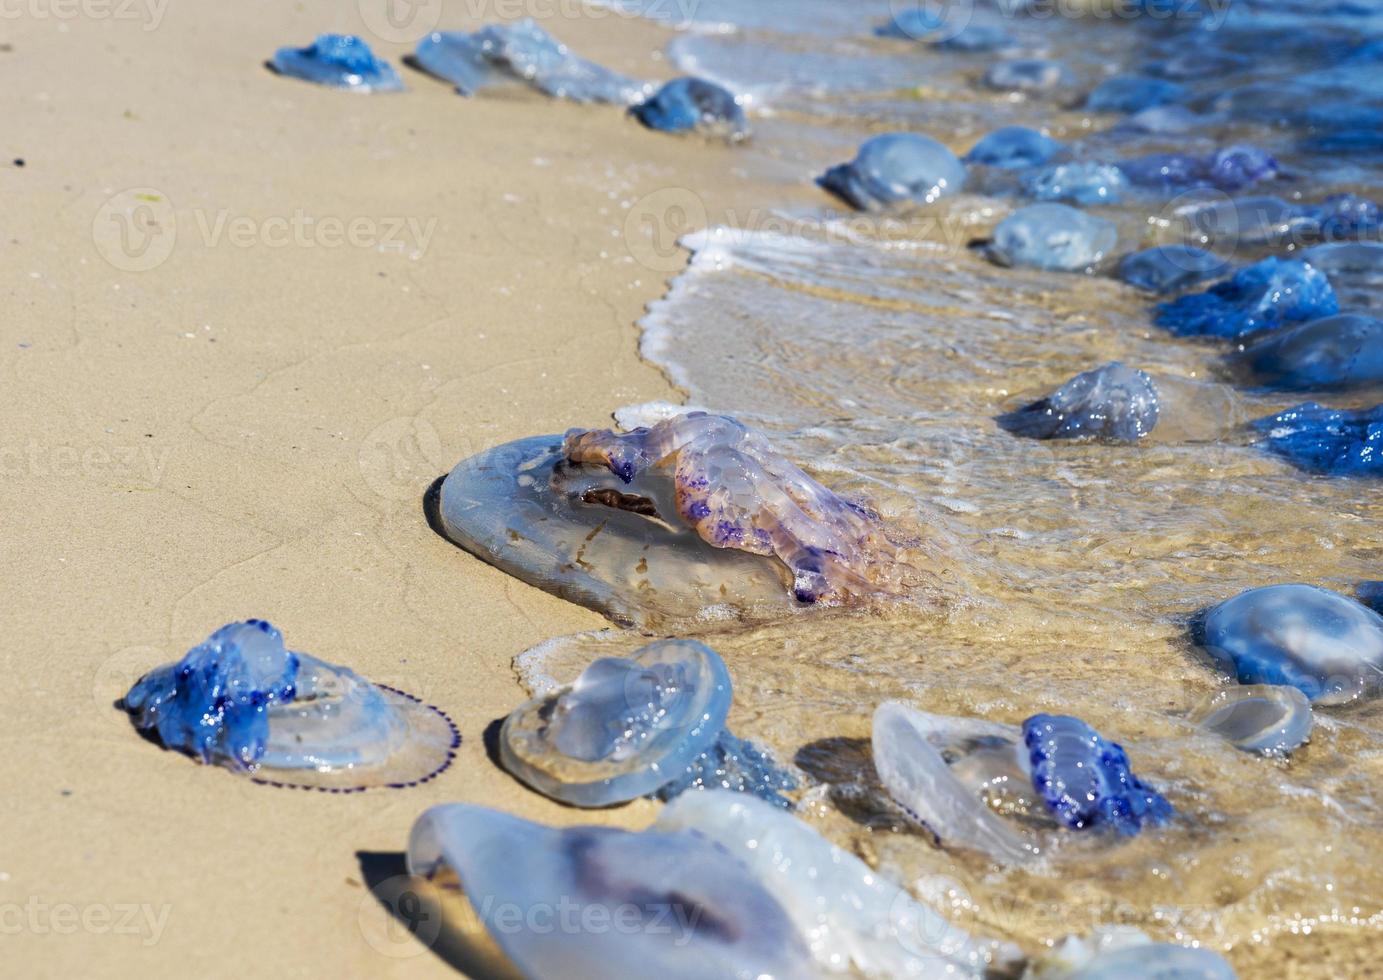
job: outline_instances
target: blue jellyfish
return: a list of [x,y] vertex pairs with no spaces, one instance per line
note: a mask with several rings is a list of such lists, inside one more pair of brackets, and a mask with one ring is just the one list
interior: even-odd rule
[[1153,293],[1177,292],[1202,281],[1224,275],[1231,268],[1227,261],[1206,250],[1186,245],[1167,245],[1153,247],[1125,256],[1119,264],[1119,277],[1126,283]]
[[1022,726],[1024,740],[1028,750],[1033,783],[1059,821],[1072,830],[1109,825],[1122,834],[1135,835],[1146,825],[1159,825],[1172,819],[1174,807],[1154,788],[1142,782],[1132,771],[1127,755],[1118,743],[1109,742],[1085,722],[1070,716],[1041,714],[1028,718]]
[[1203,645],[1216,663],[1242,683],[1294,686],[1315,703],[1338,704],[1378,695],[1383,686],[1383,616],[1350,598],[1322,588],[1301,584],[1285,584],[1252,589],[1218,605],[1207,612],[1203,626]]
[[1159,395],[1153,380],[1147,373],[1127,367],[1119,362],[1112,362],[1099,368],[1077,375],[1052,394],[997,419],[1001,427],[1014,434],[1039,439],[1072,439],[1089,438],[1113,441],[1135,442],[1147,435],[1157,424],[1160,408]]
[[950,36],[937,41],[935,47],[941,50],[970,53],[990,52],[1008,49],[1016,46],[1018,42],[1013,36],[996,26],[973,23],[969,23]]
[[1020,126],[1007,126],[990,132],[977,142],[964,159],[967,163],[987,165],[1007,169],[1024,169],[1045,164],[1066,148],[1061,143],[1035,130]]
[[901,203],[930,204],[961,189],[966,177],[965,167],[944,145],[926,136],[910,133],[890,133],[870,138],[862,144],[853,162],[829,168],[816,183],[859,210],[874,210]]
[[1267,334],[1229,357],[1230,366],[1258,383],[1280,390],[1293,391],[1344,389],[1383,384],[1383,320],[1361,315],[1343,314],[1311,321]]
[[344,88],[361,92],[400,91],[406,88],[393,66],[375,56],[365,41],[355,35],[322,34],[310,46],[303,48],[286,47],[278,49],[269,63],[271,68],[279,74],[333,87]]
[[1091,92],[1086,101],[1086,107],[1094,111],[1126,113],[1135,113],[1145,109],[1180,101],[1187,95],[1183,86],[1167,80],[1133,75],[1118,75],[1104,81]]
[[645,126],[658,131],[675,133],[697,131],[739,142],[749,136],[749,128],[744,111],[738,99],[723,87],[699,78],[681,77],[668,82],[646,101],[628,110]]
[[1213,336],[1233,338],[1279,326],[1285,323],[1325,317],[1338,312],[1338,302],[1327,276],[1301,260],[1282,260],[1271,257],[1237,272],[1231,279],[1215,285],[1205,292],[1183,296],[1171,302],[1158,305],[1155,323],[1179,336]]
[[1113,223],[1062,204],[1044,203],[1025,207],[1011,215],[998,225],[988,249],[989,257],[999,265],[1028,267],[1056,271],[1086,271],[1096,265],[1117,246],[1117,230]]
[[1118,204],[1128,183],[1120,169],[1112,164],[1074,162],[1050,166],[1024,174],[1022,178],[1023,189],[1026,194],[1040,201],[1064,201],[1079,205]]
[[1254,429],[1263,435],[1266,447],[1302,470],[1332,476],[1383,477],[1383,405],[1356,411],[1328,408],[1316,403],[1306,403],[1252,423]]
[[1281,169],[1276,159],[1265,151],[1251,146],[1233,146],[1209,155],[1162,153],[1121,161],[1117,164],[1133,185],[1167,193],[1176,193],[1199,188],[1211,188],[1227,192],[1238,191],[1278,174]]

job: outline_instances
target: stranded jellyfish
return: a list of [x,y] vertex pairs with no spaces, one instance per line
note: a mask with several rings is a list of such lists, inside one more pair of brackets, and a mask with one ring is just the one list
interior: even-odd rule
[[948,148],[930,137],[912,133],[890,133],[870,138],[861,145],[854,160],[828,169],[817,181],[820,186],[859,210],[876,210],[900,204],[926,205],[960,190],[966,178],[965,167]]
[[602,827],[550,828],[484,807],[451,803],[426,810],[411,829],[407,858],[409,873],[461,891],[481,923],[514,966],[531,980],[602,980],[614,976],[653,976],[668,980],[786,978],[809,977],[816,973],[801,934],[779,901],[732,852],[693,830],[656,828],[637,833]]
[[738,142],[751,135],[741,101],[725,88],[700,78],[682,77],[668,82],[645,101],[632,107],[629,111],[644,126],[659,131],[676,133],[693,131]]
[[1276,754],[1287,753],[1303,744],[1309,736],[1313,726],[1312,708],[1308,699],[1297,687],[1279,685],[1241,685],[1228,688],[1208,697],[1192,710],[1189,720],[1205,729],[1219,735],[1243,751]]
[[1014,434],[1039,439],[1098,439],[1110,441],[1136,442],[1151,432],[1159,418],[1160,400],[1157,388],[1148,374],[1115,361],[1099,368],[1077,375],[1050,395],[998,418],[1000,427]]
[[1228,358],[1229,368],[1263,385],[1280,390],[1297,391],[1369,387],[1383,383],[1383,319],[1343,313],[1276,330],[1254,340]]
[[344,88],[360,92],[401,91],[405,87],[394,68],[388,63],[376,57],[363,39],[352,35],[322,34],[306,48],[281,47],[269,62],[269,67],[279,74],[333,87]]
[[1023,169],[1044,165],[1066,149],[1063,144],[1033,129],[1019,126],[1006,126],[993,131],[981,138],[964,158],[967,163],[984,165],[1007,169]]
[[1318,704],[1338,704],[1378,694],[1383,680],[1383,617],[1360,603],[1332,591],[1304,584],[1288,584],[1251,589],[1210,609],[1204,621],[1204,646],[1220,667],[1237,677],[1241,684],[1291,685]]
[[795,782],[754,746],[733,736],[724,726],[732,700],[731,678],[721,658],[711,648],[692,640],[666,640],[645,646],[628,658],[606,657],[595,660],[571,685],[523,704],[506,718],[499,734],[499,752],[504,767],[527,785],[555,799],[579,806],[607,806],[654,793],[667,800],[686,790],[719,787],[748,792],[784,807],[790,804],[778,791],[794,788]]
[[1154,293],[1166,293],[1177,292],[1207,279],[1223,276],[1229,271],[1230,265],[1226,260],[1208,251],[1194,246],[1173,244],[1153,247],[1125,256],[1119,263],[1118,277],[1130,285]]
[[776,451],[764,435],[729,417],[692,412],[627,432],[573,430],[565,436],[538,436],[504,445],[459,463],[440,487],[440,520],[445,534],[468,550],[515,576],[627,623],[702,622],[719,618],[766,619],[812,604],[838,605],[876,595],[902,595],[911,573],[877,513],[829,491]]
[[1383,405],[1357,410],[1332,409],[1316,403],[1305,403],[1270,417],[1254,421],[1253,426],[1263,437],[1267,448],[1302,470],[1329,476],[1368,477],[1383,477]]
[[466,97],[496,85],[518,83],[528,85],[549,96],[579,102],[629,104],[640,100],[647,91],[644,84],[578,57],[529,18],[512,24],[489,25],[474,33],[434,32],[419,41],[414,56],[416,66],[436,77],[454,84],[458,93]]
[[914,819],[948,843],[973,850],[1001,863],[1016,864],[1029,860],[1041,851],[1041,838],[1063,826],[1074,831],[1108,826],[1127,836],[1138,833],[1144,826],[1164,823],[1173,813],[1170,803],[1135,776],[1121,747],[1104,739],[1081,720],[1064,716],[1036,715],[1019,727],[974,719],[927,714],[893,701],[876,710],[873,723],[873,756],[879,776],[892,798]]
[[138,728],[155,732],[166,747],[184,752],[204,763],[216,763],[265,783],[340,791],[386,786],[397,788],[426,781],[447,768],[460,738],[445,714],[401,692],[372,684],[349,670],[285,648],[281,633],[267,622],[253,619],[223,626],[176,663],[160,666],[140,679],[122,701]]
[[1327,317],[1339,311],[1338,302],[1327,276],[1302,260],[1282,260],[1270,257],[1237,272],[1230,278],[1201,293],[1189,294],[1157,307],[1156,324],[1179,336],[1212,336],[1234,338],[1277,327],[1285,323]]
[[1118,229],[1111,221],[1088,214],[1063,204],[1042,203],[1028,206],[1016,211],[997,226],[988,249],[988,256],[998,265],[1028,267],[1052,271],[1087,272],[1117,247]]

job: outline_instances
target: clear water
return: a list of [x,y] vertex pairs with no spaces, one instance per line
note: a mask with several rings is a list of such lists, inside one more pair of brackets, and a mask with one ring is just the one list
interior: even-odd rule
[[[1111,278],[996,268],[968,246],[1022,201],[1012,194],[971,191],[929,210],[883,219],[842,214],[824,194],[814,210],[768,200],[755,228],[719,227],[687,239],[693,262],[643,320],[643,352],[685,390],[687,402],[744,417],[833,489],[862,493],[927,539],[934,558],[928,602],[880,615],[807,617],[715,635],[736,682],[735,730],[795,762],[815,782],[805,814],[825,833],[938,899],[969,931],[1014,940],[1031,952],[1066,934],[1113,922],[1225,952],[1244,976],[1372,976],[1383,970],[1383,702],[1320,710],[1310,743],[1283,761],[1253,756],[1191,726],[1185,715],[1224,681],[1188,636],[1196,612],[1252,586],[1303,580],[1353,595],[1356,583],[1381,577],[1383,498],[1376,483],[1306,477],[1255,447],[1245,423],[1303,400],[1235,387],[1218,365],[1226,347],[1175,339],[1152,325],[1152,300]],[[1291,176],[1241,193],[1309,203],[1345,191],[1383,200],[1381,155],[1311,153],[1304,113],[1327,103],[1383,106],[1383,63],[1349,65],[1346,52],[1383,31],[1383,1],[1236,2],[1215,30],[1202,19],[1014,17],[977,3],[975,15],[1016,35],[1022,46],[1003,55],[1061,59],[1080,80],[1076,90],[1054,98],[1012,98],[975,83],[998,55],[939,52],[922,43],[871,37],[889,3],[709,1],[697,5],[651,4],[653,13],[682,27],[670,49],[674,61],[748,95],[777,159],[824,165],[848,159],[860,137],[894,128],[928,133],[962,153],[988,130],[1010,123],[1045,129],[1093,161],[1252,143],[1275,153]],[[1169,828],[1119,843],[1075,836],[1043,866],[1002,871],[938,847],[881,800],[868,752],[870,714],[885,699],[901,699],[927,711],[1016,723],[1039,711],[1076,714],[1126,746],[1136,768],[1170,797],[1182,816]],[[1153,373],[1166,396],[1159,428],[1137,446],[1041,443],[1003,433],[993,417],[1113,359]],[[1178,78],[1199,118],[1189,132],[1161,136],[1127,131],[1123,117],[1071,108],[1104,77],[1168,61],[1206,77]],[[1092,208],[1120,226],[1120,253],[1189,238],[1175,199],[1130,193],[1120,206]],[[1218,233],[1207,244],[1238,264],[1312,243]],[[572,665],[609,651],[609,639],[574,643]],[[1381,391],[1322,398],[1339,407],[1376,404]],[[1379,295],[1355,289],[1345,307],[1378,313]]]

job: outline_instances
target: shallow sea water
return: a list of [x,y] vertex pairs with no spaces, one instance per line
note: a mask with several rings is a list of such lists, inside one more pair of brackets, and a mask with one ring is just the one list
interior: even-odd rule
[[[1376,483],[1305,476],[1255,446],[1245,423],[1306,399],[1239,388],[1222,371],[1224,346],[1176,339],[1152,325],[1152,299],[1108,277],[998,268],[969,246],[1022,201],[969,191],[928,210],[878,219],[845,214],[823,193],[819,209],[766,210],[753,228],[717,227],[685,239],[693,261],[643,320],[643,353],[685,390],[687,403],[738,416],[766,430],[784,452],[833,489],[863,495],[926,540],[932,584],[917,601],[865,613],[811,613],[769,626],[719,630],[707,639],[729,664],[737,688],[732,726],[799,768],[808,787],[802,816],[939,906],[969,931],[1019,942],[1028,952],[1102,924],[1134,925],[1155,937],[1223,951],[1244,977],[1383,975],[1383,702],[1318,710],[1312,740],[1285,761],[1247,755],[1184,721],[1191,708],[1227,682],[1189,638],[1196,612],[1254,586],[1301,580],[1353,595],[1358,582],[1383,578],[1383,498]],[[723,0],[701,4],[670,47],[673,60],[748,95],[789,159],[849,158],[858,137],[895,128],[929,133],[963,153],[984,131],[1014,123],[1049,129],[1092,161],[1251,142],[1275,153],[1294,177],[1242,192],[1310,202],[1344,190],[1383,200],[1380,156],[1316,156],[1304,150],[1302,126],[1211,118],[1190,133],[1159,137],[1113,132],[1124,117],[1067,108],[1104,77],[1191,50],[1249,55],[1243,71],[1186,80],[1194,109],[1212,111],[1226,93],[1252,83],[1315,77],[1312,104],[1339,95],[1338,49],[1383,33],[1383,3],[1238,2],[1213,33],[1174,21],[1005,17],[979,4],[976,11],[1022,39],[1013,56],[1037,53],[1064,61],[1081,81],[1069,99],[1015,98],[978,89],[976,79],[999,55],[936,53],[923,43],[869,37],[890,4],[797,0],[791,6]],[[1174,824],[1125,842],[1074,834],[1037,866],[999,870],[974,855],[943,849],[885,800],[869,759],[869,717],[888,698],[930,711],[1017,723],[1037,712],[1075,713],[1127,748],[1137,772],[1163,790],[1180,812]],[[1042,442],[1007,435],[993,418],[1053,390],[1075,374],[1116,359],[1153,374],[1165,396],[1159,427],[1138,446]],[[517,663],[530,687],[572,679],[592,657],[632,651],[644,638],[616,631],[553,641]],[[1130,194],[1121,206],[1090,209],[1119,223],[1120,253],[1187,238],[1189,227],[1172,213],[1186,201]],[[1221,231],[1209,244],[1239,264],[1312,242],[1249,244]],[[1376,64],[1343,76],[1351,104],[1379,105],[1383,68]],[[1316,398],[1352,408],[1379,402],[1379,390]],[[1351,309],[1380,303],[1361,293]]]

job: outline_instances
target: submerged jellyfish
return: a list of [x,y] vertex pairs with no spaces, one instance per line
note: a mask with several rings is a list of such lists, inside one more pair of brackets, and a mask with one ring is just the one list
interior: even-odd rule
[[998,418],[999,426],[1014,434],[1039,439],[1074,439],[1089,438],[1113,441],[1135,442],[1150,433],[1157,423],[1160,410],[1159,393],[1151,377],[1143,371],[1130,368],[1119,362],[1113,362],[1076,376],[1051,395]]
[[1077,719],[1037,714],[1020,728],[976,719],[931,715],[896,702],[886,702],[874,714],[872,743],[875,766],[889,795],[914,819],[946,842],[981,853],[1004,864],[1018,864],[1033,858],[1040,850],[1038,833],[1055,832],[1060,825],[1075,831],[1108,825],[1124,834],[1136,834],[1145,823],[1162,823],[1173,814],[1169,803],[1131,774],[1123,750]]
[[1126,283],[1153,293],[1176,292],[1202,281],[1224,275],[1230,267],[1227,261],[1206,250],[1186,245],[1165,245],[1152,247],[1126,256],[1119,264],[1119,277]]
[[631,107],[630,111],[645,127],[664,132],[682,132],[695,131],[724,138],[733,142],[741,141],[750,135],[749,126],[739,99],[723,87],[698,78],[682,77],[668,82],[646,101]]
[[800,819],[751,797],[718,791],[682,795],[665,807],[654,826],[658,831],[692,832],[742,862],[759,885],[774,897],[806,940],[820,968],[837,974],[852,971],[873,978],[945,976],[978,980],[992,969],[1012,969],[1019,954],[1011,945],[974,938],[849,853],[830,843]]
[[1357,315],[1345,314],[1316,320],[1271,332],[1228,358],[1230,367],[1266,386],[1291,391],[1342,389],[1383,384],[1383,320]]
[[1278,685],[1241,685],[1228,688],[1208,697],[1193,709],[1189,717],[1190,721],[1224,738],[1243,751],[1276,754],[1287,753],[1303,744],[1309,737],[1313,724],[1310,701],[1297,687]]
[[1024,169],[1045,164],[1066,148],[1061,143],[1035,130],[1020,126],[1006,126],[989,133],[979,140],[964,158],[967,163],[978,164],[1008,169]]
[[1070,936],[1028,966],[1024,980],[1237,980],[1234,971],[1223,957],[1207,949],[1154,942],[1141,931],[1127,927],[1099,927],[1088,940]]
[[1260,181],[1278,175],[1280,168],[1278,162],[1267,152],[1252,146],[1233,146],[1208,155],[1166,153],[1122,161],[1117,164],[1134,186],[1172,193],[1201,188],[1212,188],[1227,192],[1242,190]]
[[1181,101],[1187,95],[1184,86],[1162,79],[1131,75],[1120,75],[1107,79],[1095,88],[1087,98],[1086,107],[1094,111],[1132,113],[1160,105]]
[[988,69],[982,79],[988,88],[1000,91],[1035,92],[1044,92],[1074,84],[1074,79],[1066,66],[1059,62],[1046,59],[1024,58],[997,62]]
[[367,43],[359,37],[351,35],[323,34],[306,48],[280,47],[268,64],[278,74],[326,85],[362,92],[401,91],[405,86],[392,66],[374,55]]
[[751,793],[783,807],[791,805],[778,791],[796,787],[793,778],[776,767],[758,748],[731,735],[724,726],[732,699],[731,679],[721,658],[711,648],[692,640],[667,640],[645,646],[628,658],[603,657],[590,665],[572,685],[530,701],[509,714],[500,730],[499,749],[503,766],[527,785],[557,800],[579,806],[607,806],[654,793],[667,800],[690,788],[720,787]]
[[382,786],[402,787],[431,779],[448,766],[460,738],[447,716],[401,692],[371,684],[346,668],[328,664],[307,655],[286,650],[280,632],[267,622],[253,619],[224,626],[174,664],[162,665],[139,679],[122,702],[139,729],[153,729],[166,747],[186,752],[204,763],[214,762],[269,783],[340,791]]
[[1313,247],[1301,253],[1300,258],[1327,275],[1343,309],[1368,309],[1383,306],[1383,242],[1334,242]]
[[1021,208],[998,225],[988,249],[989,257],[998,264],[1008,266],[1024,266],[1053,271],[1089,271],[1117,246],[1117,229],[1112,222],[1061,204],[1044,203]]
[[1328,278],[1318,270],[1301,260],[1285,260],[1269,257],[1236,273],[1233,277],[1214,286],[1205,292],[1183,296],[1169,303],[1158,304],[1155,323],[1179,336],[1213,336],[1234,338],[1276,327],[1288,322],[1316,319],[1338,313],[1338,302]]
[[926,136],[910,133],[890,133],[868,139],[861,146],[853,162],[829,168],[816,183],[859,210],[874,210],[905,202],[915,204],[930,204],[961,189],[966,177],[965,167],[944,145]]
[[460,95],[469,96],[497,84],[524,83],[549,96],[580,102],[631,104],[643,98],[648,86],[578,57],[529,18],[512,24],[489,25],[474,33],[436,31],[419,41],[414,56],[416,65],[428,73],[453,84]]
[[1024,193],[1040,201],[1065,201],[1080,205],[1114,204],[1119,202],[1128,182],[1119,169],[1111,164],[1091,163],[1068,163],[1048,167],[1025,174],[1022,179]]
[[1300,584],[1289,584],[1252,589],[1214,607],[1205,615],[1203,644],[1220,667],[1236,676],[1241,684],[1293,685],[1315,703],[1336,704],[1378,694],[1383,687],[1383,617],[1358,602],[1326,589]]
[[1333,476],[1383,476],[1383,405],[1359,411],[1332,409],[1313,403],[1306,403],[1273,416],[1255,421],[1254,428],[1264,435],[1267,448],[1304,471]]
[[551,828],[480,806],[450,803],[425,810],[411,830],[407,856],[408,873],[459,889],[486,930],[517,969],[534,980],[604,980],[612,976],[654,976],[668,980],[701,980],[705,978],[809,977],[813,972],[812,959],[792,917],[735,855],[693,830],[655,828],[638,833],[603,827]]
[[909,588],[912,572],[876,514],[829,491],[772,448],[765,436],[728,417],[693,412],[626,433],[574,430],[567,435],[530,438],[502,446],[458,464],[440,488],[440,520],[448,537],[511,574],[624,621],[645,624],[676,620],[690,623],[732,616],[755,619],[781,615],[804,603],[838,604],[875,595],[897,595]]

